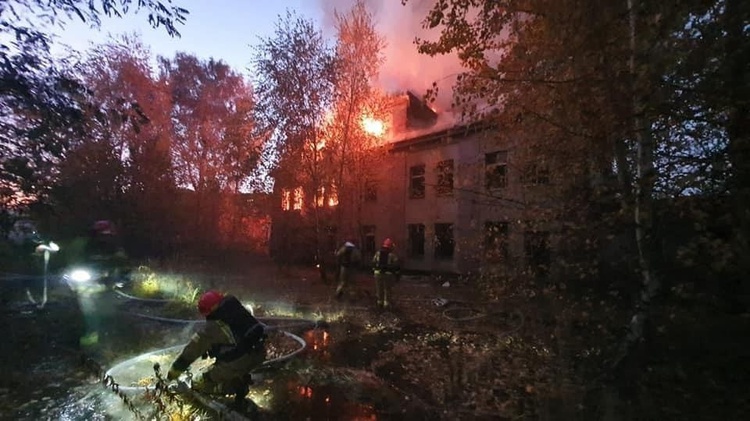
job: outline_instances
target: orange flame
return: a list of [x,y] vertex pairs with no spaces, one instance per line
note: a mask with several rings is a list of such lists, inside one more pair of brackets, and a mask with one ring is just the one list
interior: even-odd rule
[[375,119],[369,116],[363,116],[361,120],[362,129],[367,133],[377,137],[382,137],[385,133],[385,123],[381,120]]

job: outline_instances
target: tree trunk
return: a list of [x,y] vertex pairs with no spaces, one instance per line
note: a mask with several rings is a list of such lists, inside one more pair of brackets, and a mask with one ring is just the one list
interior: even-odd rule
[[628,357],[634,346],[643,340],[644,330],[651,307],[651,302],[656,295],[660,284],[653,267],[652,254],[653,193],[654,177],[654,147],[649,124],[643,116],[644,112],[639,93],[644,88],[638,84],[639,78],[636,57],[638,51],[636,30],[637,20],[635,5],[635,0],[627,0],[629,15],[630,55],[629,65],[633,86],[633,116],[632,120],[636,149],[636,179],[634,199],[634,216],[638,263],[641,279],[641,289],[635,304],[634,313],[629,321],[627,334],[621,343],[619,351],[615,359],[615,367],[620,368],[622,362]]
[[725,92],[729,100],[727,129],[729,140],[729,157],[733,171],[730,189],[733,196],[733,215],[734,223],[733,248],[738,266],[735,280],[729,280],[730,284],[726,290],[731,301],[733,311],[746,311],[748,304],[746,294],[747,283],[750,278],[750,209],[748,205],[750,201],[750,134],[747,129],[750,125],[750,90],[747,77],[750,60],[750,44],[745,38],[743,33],[750,15],[750,7],[746,0],[727,0],[725,12],[725,29],[727,34],[725,59],[727,64],[727,73],[725,77]]

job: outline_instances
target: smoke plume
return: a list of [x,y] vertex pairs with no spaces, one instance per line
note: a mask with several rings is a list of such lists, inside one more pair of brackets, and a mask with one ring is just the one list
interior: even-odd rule
[[[386,39],[386,46],[384,50],[385,62],[380,72],[379,87],[387,92],[395,93],[409,90],[421,98],[433,84],[437,82],[439,95],[431,106],[437,110],[442,120],[451,116],[450,106],[452,97],[452,90],[457,75],[461,70],[461,65],[455,54],[432,57],[418,53],[414,38],[433,40],[439,36],[439,29],[430,30],[422,28],[422,23],[436,0],[409,0],[404,6],[400,0],[364,0],[368,10],[372,13],[377,30]],[[335,32],[335,17],[334,12],[347,13],[353,5],[354,0],[318,0],[323,12],[323,25],[325,34],[333,36]]]

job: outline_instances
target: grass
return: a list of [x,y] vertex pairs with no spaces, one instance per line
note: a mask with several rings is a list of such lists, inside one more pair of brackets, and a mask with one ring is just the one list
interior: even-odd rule
[[197,283],[190,279],[178,274],[168,274],[156,272],[147,266],[140,266],[134,272],[132,276],[132,291],[133,295],[139,298],[156,299],[165,299],[192,304],[196,302],[200,288]]

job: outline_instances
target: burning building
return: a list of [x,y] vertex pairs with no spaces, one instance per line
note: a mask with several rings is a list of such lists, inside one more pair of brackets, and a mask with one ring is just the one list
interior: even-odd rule
[[[384,159],[373,159],[362,190],[357,197],[357,211],[337,212],[338,199],[332,186],[321,186],[319,192],[306,192],[290,184],[279,184],[276,189],[280,204],[278,213],[274,218],[271,243],[272,253],[297,262],[311,260],[319,253],[330,254],[344,238],[354,237],[359,241],[366,263],[386,237],[394,240],[405,269],[435,272],[467,273],[489,263],[504,267],[521,264],[542,268],[549,264],[552,239],[548,227],[529,223],[527,203],[535,200],[540,203],[548,201],[544,186],[549,183],[549,169],[538,162],[533,169],[513,165],[515,155],[522,149],[517,136],[498,127],[479,124],[441,124],[440,115],[412,92],[391,97],[389,117],[384,121],[362,119],[363,129],[383,138]],[[311,194],[321,212],[315,217],[326,219],[315,234],[310,228],[312,215],[304,210],[304,200],[311,200]]]

